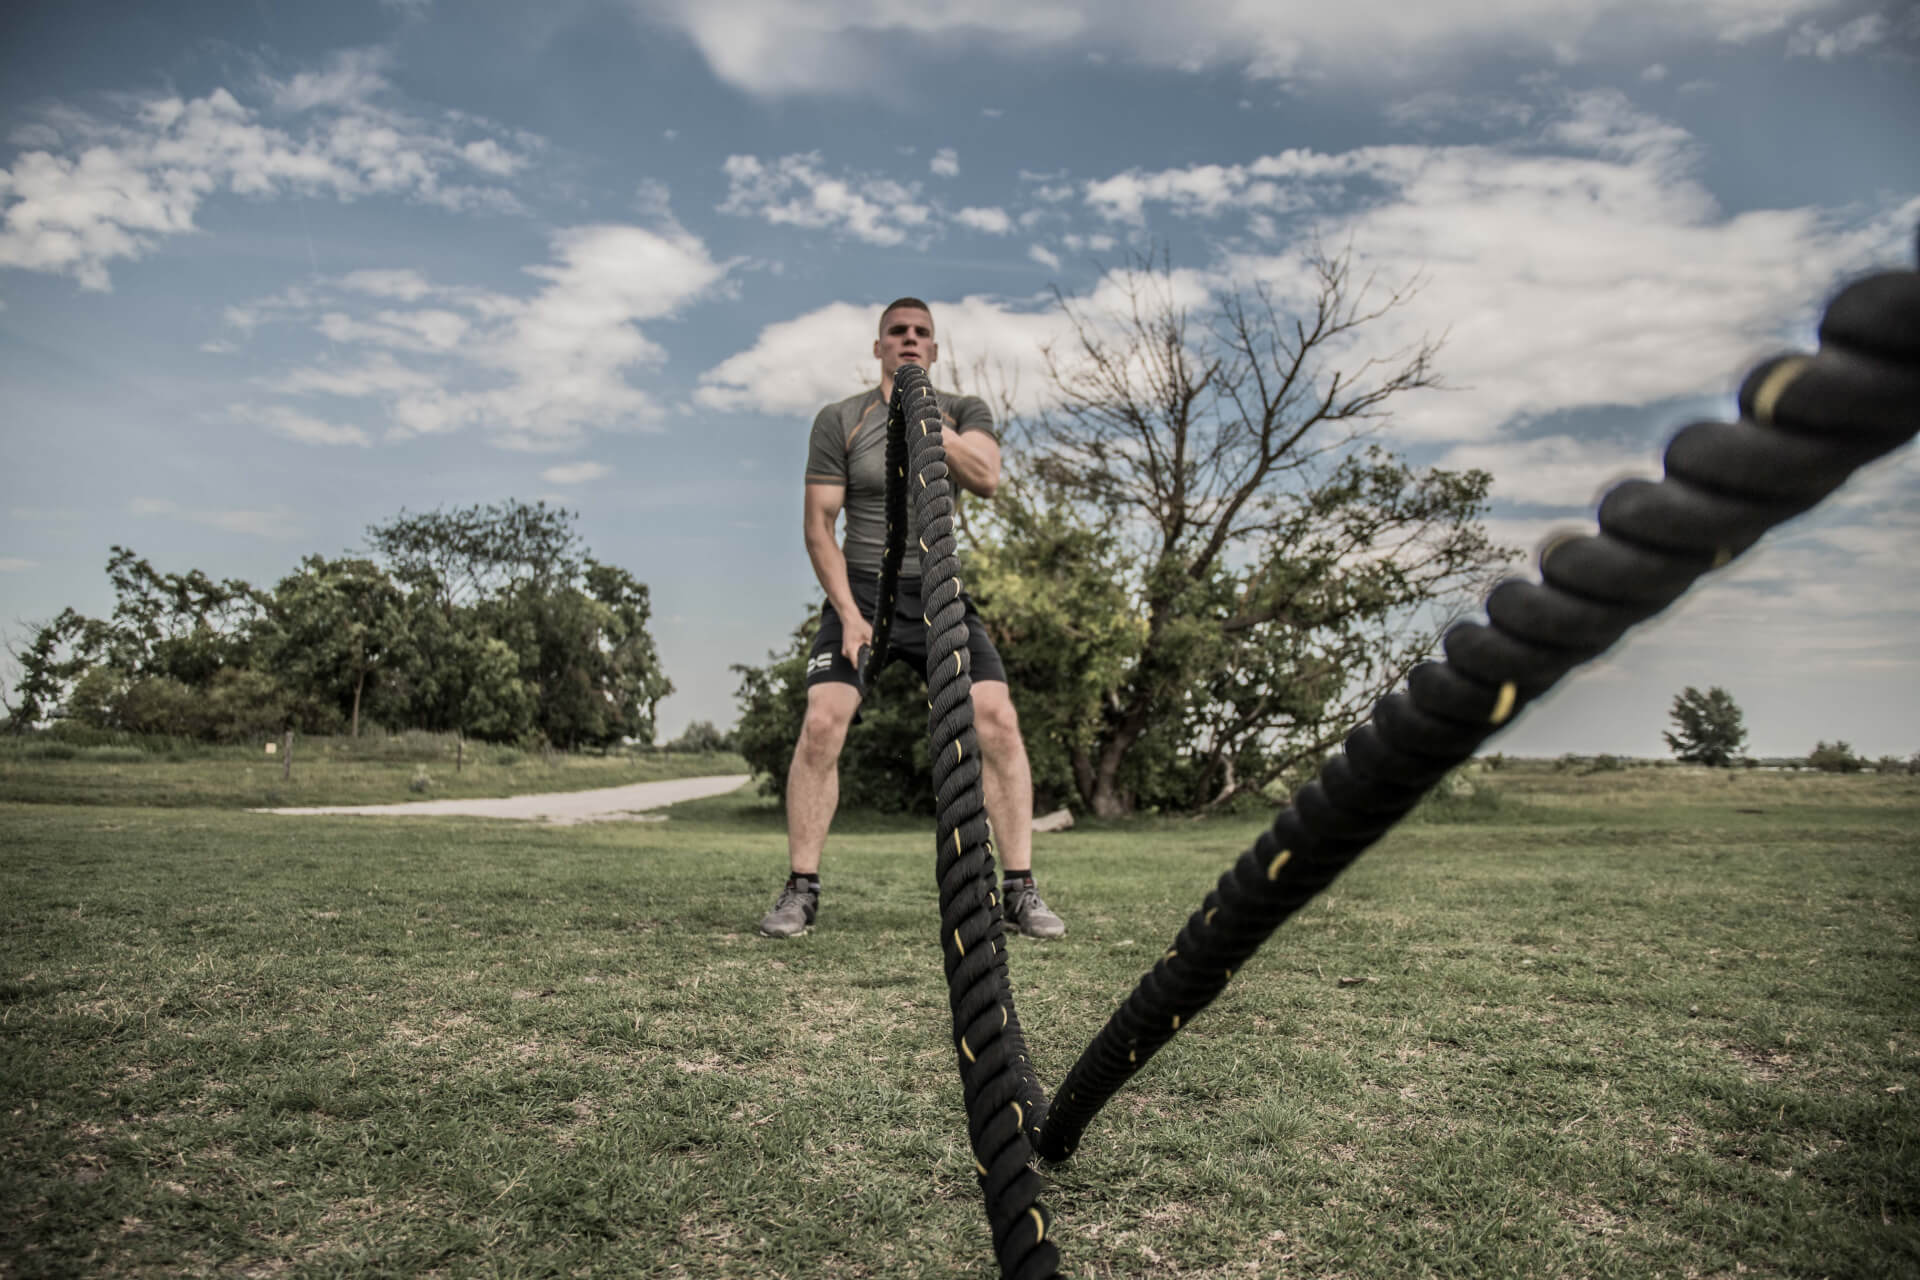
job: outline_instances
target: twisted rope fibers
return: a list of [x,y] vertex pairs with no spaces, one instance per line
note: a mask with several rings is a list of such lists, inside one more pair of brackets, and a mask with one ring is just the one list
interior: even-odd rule
[[[1669,441],[1662,481],[1629,480],[1614,487],[1599,504],[1599,533],[1556,539],[1539,554],[1540,581],[1504,581],[1485,599],[1486,622],[1457,623],[1443,637],[1443,660],[1416,666],[1404,690],[1388,695],[1234,864],[1082,1054],[1051,1104],[1032,1071],[1007,980],[1004,939],[971,710],[964,615],[938,406],[923,370],[909,364],[897,371],[889,424],[889,552],[882,574],[883,619],[891,615],[904,529],[902,490],[911,488],[921,526],[932,759],[937,798],[936,855],[944,964],[973,1151],[1002,1277],[1037,1280],[1057,1275],[1058,1258],[1031,1157],[1066,1160],[1103,1104],[1218,993],[1280,924],[1328,884],[1528,703],[1679,597],[1700,575],[1731,562],[1771,527],[1812,507],[1861,467],[1920,434],[1920,275],[1909,271],[1874,275],[1847,288],[1827,307],[1816,354],[1778,356],[1752,369],[1739,390],[1740,421],[1694,423]],[[895,441],[904,435],[908,466],[896,462]],[[884,651],[885,629],[876,624],[876,651]]]
[[[937,805],[935,870],[940,899],[941,938],[956,1051],[969,1123],[969,1136],[1001,1275],[1009,1280],[1045,1280],[1058,1274],[1058,1247],[1048,1238],[1052,1215],[1039,1203],[1041,1180],[1031,1167],[1035,1139],[1048,1104],[1029,1062],[1006,973],[1006,944],[982,783],[982,763],[973,722],[967,629],[954,534],[954,508],[938,404],[925,371],[914,364],[898,368],[889,418],[889,546],[882,570],[882,617],[890,615],[904,535],[904,499],[895,490],[912,490],[920,533],[923,597],[928,634],[929,738]],[[907,458],[905,467],[894,464],[896,440]]]
[[1598,507],[1599,533],[1553,540],[1539,555],[1540,581],[1505,580],[1485,600],[1486,621],[1456,623],[1443,637],[1444,660],[1416,666],[1405,690],[1388,695],[1228,871],[1076,1062],[1052,1103],[1035,1147],[1048,1160],[1067,1159],[1104,1103],[1214,997],[1279,924],[1324,887],[1526,704],[1679,597],[1700,575],[1728,564],[1773,526],[1814,506],[1858,468],[1920,433],[1920,274],[1905,270],[1868,277],[1840,292],[1821,319],[1818,353],[1778,356],[1753,368],[1739,389],[1739,422],[1699,422],[1681,429],[1667,445],[1663,480],[1627,480],[1610,489]]

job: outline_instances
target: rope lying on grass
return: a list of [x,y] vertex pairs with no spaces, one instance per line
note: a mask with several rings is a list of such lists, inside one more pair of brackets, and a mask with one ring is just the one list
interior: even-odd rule
[[[936,843],[943,951],[972,1145],[1002,1277],[1054,1277],[1059,1262],[1030,1158],[1065,1160],[1106,1101],[1219,992],[1280,923],[1321,890],[1525,705],[1679,597],[1700,575],[1729,563],[1775,525],[1812,507],[1861,467],[1920,433],[1920,274],[1904,270],[1872,276],[1844,289],[1824,313],[1817,354],[1777,356],[1752,369],[1739,390],[1740,421],[1695,423],[1677,433],[1666,449],[1664,479],[1621,482],[1599,504],[1599,533],[1556,539],[1539,556],[1540,579],[1503,581],[1485,600],[1486,621],[1458,623],[1443,636],[1444,660],[1416,666],[1405,690],[1388,695],[1229,870],[1075,1063],[1051,1106],[1030,1065],[1006,976],[1005,950],[971,709],[964,618],[939,409],[925,372],[912,364],[897,370],[889,433],[889,547],[876,649],[892,609],[905,513],[896,491],[911,491],[919,518],[929,639],[930,737],[938,809]],[[895,462],[896,437],[904,437],[907,465]]]

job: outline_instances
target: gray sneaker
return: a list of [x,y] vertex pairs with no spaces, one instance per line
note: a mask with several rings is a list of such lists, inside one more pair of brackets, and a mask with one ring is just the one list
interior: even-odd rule
[[786,938],[804,934],[814,921],[818,913],[819,895],[817,888],[806,887],[796,879],[790,878],[779,895],[773,907],[760,921],[759,928],[761,933],[768,936]]
[[1047,906],[1040,896],[1032,878],[1027,878],[1011,886],[1002,886],[1006,896],[1003,909],[1006,922],[1024,935],[1039,939],[1058,939],[1065,935],[1066,927],[1062,919]]

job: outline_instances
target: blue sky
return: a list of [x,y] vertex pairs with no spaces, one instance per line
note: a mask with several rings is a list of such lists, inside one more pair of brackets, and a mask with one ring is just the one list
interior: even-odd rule
[[[80,3],[8,5],[0,38],[0,619],[13,637],[67,605],[104,612],[108,546],[127,544],[162,567],[273,583],[305,554],[357,548],[366,525],[407,509],[545,496],[577,510],[590,549],[651,584],[661,654],[678,691],[662,708],[663,731],[735,717],[733,663],[764,661],[818,595],[799,535],[805,436],[815,408],[867,385],[876,305],[905,292],[934,302],[947,367],[990,361],[1038,397],[1037,348],[1059,329],[1050,291],[1087,299],[1129,252],[1165,245],[1195,295],[1264,281],[1285,291],[1313,239],[1346,244],[1383,280],[1425,283],[1374,335],[1386,346],[1445,332],[1440,372],[1455,389],[1403,401],[1386,440],[1418,461],[1486,467],[1495,477],[1494,534],[1518,548],[1591,519],[1591,500],[1611,477],[1653,470],[1661,440],[1690,418],[1723,414],[1738,373],[1762,353],[1808,341],[1820,301],[1852,272],[1910,260],[1920,209],[1920,6],[1793,0],[1469,0],[1434,5],[1007,0],[896,6],[869,0],[567,0],[535,7],[484,3]],[[1767,543],[1530,712],[1499,744],[1511,752],[1660,754],[1670,700],[1685,685],[1724,685],[1744,708],[1756,752],[1797,754],[1837,737],[1872,755],[1920,750],[1920,466],[1909,448]]]

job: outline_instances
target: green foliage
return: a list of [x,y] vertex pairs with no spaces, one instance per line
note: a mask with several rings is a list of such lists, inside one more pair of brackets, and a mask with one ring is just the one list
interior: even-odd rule
[[666,745],[664,749],[671,752],[688,753],[706,753],[735,750],[733,736],[705,720],[697,720],[689,724],[681,736]]
[[1663,734],[1668,746],[1680,760],[1715,767],[1729,767],[1740,755],[1747,739],[1742,713],[1727,690],[1714,686],[1704,694],[1690,685],[1675,698],[1670,714],[1676,729]]
[[1848,742],[1837,740],[1831,743],[1821,740],[1807,757],[1808,766],[1819,771],[1851,774],[1862,771],[1867,766],[1867,761],[1855,753]]
[[[991,627],[992,559],[1046,566],[1049,547],[1072,549],[1058,612],[1105,629],[1063,697],[1053,669],[1014,682],[1015,700],[1061,730],[1066,769],[1043,763],[1048,786],[1068,772],[1082,806],[1104,816],[1155,807],[1195,810],[1259,792],[1334,743],[1435,644],[1438,624],[1507,558],[1481,528],[1491,479],[1485,472],[1411,467],[1369,438],[1398,394],[1435,384],[1435,343],[1420,342],[1393,360],[1334,370],[1353,334],[1403,301],[1402,295],[1371,299],[1344,256],[1315,260],[1314,294],[1296,309],[1262,287],[1222,294],[1189,313],[1168,263],[1139,259],[1115,277],[1110,303],[1093,312],[1065,302],[1075,340],[1049,357],[1048,409],[1006,428],[1023,484],[1005,486],[979,537],[979,593]],[[1052,657],[1029,658],[1011,636],[1002,656],[1049,667]],[[1040,644],[1059,638],[1059,624],[1039,632]]]
[[514,502],[402,517],[369,530],[369,541],[389,562],[310,555],[269,593],[199,573],[166,574],[117,545],[106,567],[117,597],[112,617],[102,622],[66,610],[15,652],[23,671],[7,716],[10,730],[24,731],[61,716],[89,728],[233,742],[296,730],[302,733],[358,732],[369,722],[508,741],[538,741],[573,748],[653,741],[657,703],[671,691],[651,635],[649,589],[628,571],[582,556],[568,511]]

